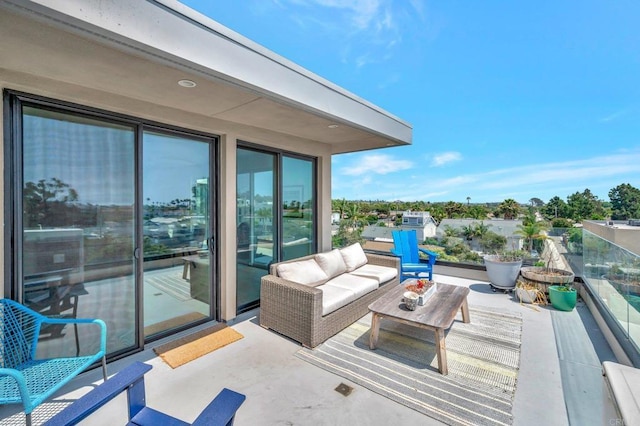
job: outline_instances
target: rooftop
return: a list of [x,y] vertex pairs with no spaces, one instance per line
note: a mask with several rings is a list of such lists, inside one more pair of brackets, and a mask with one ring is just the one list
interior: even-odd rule
[[[297,358],[294,354],[302,348],[299,344],[258,325],[259,310],[254,310],[239,317],[229,325],[242,334],[244,338],[173,370],[154,354],[152,348],[167,341],[160,341],[137,354],[109,364],[109,374],[114,373],[136,360],[150,363],[154,368],[146,375],[148,405],[190,422],[224,386],[247,395],[247,400],[237,413],[235,425],[312,424],[316,425],[405,424],[437,425],[442,423]],[[559,312],[550,307],[535,308],[517,302],[511,294],[491,291],[487,282],[436,274],[435,281],[470,287],[469,305],[495,308],[521,314],[523,319],[520,366],[513,406],[514,425],[554,424],[594,424],[593,419],[602,419],[603,410],[601,362],[616,359],[587,307],[581,301],[573,312]],[[72,381],[54,401],[43,405],[33,413],[36,423],[88,391],[96,383],[100,383],[100,372],[95,369]],[[88,420],[87,425],[125,424],[126,400],[121,396]],[[17,406],[0,407],[3,425],[23,424],[23,415]],[[334,390],[341,382],[355,389],[347,398]]]

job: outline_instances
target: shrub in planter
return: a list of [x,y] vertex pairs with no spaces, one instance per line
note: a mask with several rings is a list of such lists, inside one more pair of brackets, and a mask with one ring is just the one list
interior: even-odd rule
[[577,292],[575,288],[568,286],[557,285],[549,286],[549,296],[552,306],[556,309],[563,311],[570,311],[574,309],[576,305],[577,301]]

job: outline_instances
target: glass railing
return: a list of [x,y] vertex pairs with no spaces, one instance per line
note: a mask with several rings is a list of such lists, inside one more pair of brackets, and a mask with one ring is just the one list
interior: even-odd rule
[[598,236],[587,230],[583,230],[583,279],[594,295],[611,314],[628,340],[637,352],[640,345],[640,256],[628,250]]

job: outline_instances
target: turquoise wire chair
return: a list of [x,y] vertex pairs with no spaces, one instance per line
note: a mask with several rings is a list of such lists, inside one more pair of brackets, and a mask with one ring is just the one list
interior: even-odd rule
[[[46,317],[14,301],[7,299],[0,299],[0,404],[23,403],[27,426],[31,426],[31,414],[34,409],[75,377],[97,361],[101,360],[104,380],[107,380],[106,363],[106,326],[103,321],[96,319],[56,319]],[[77,324],[94,324],[100,327],[100,349],[94,354],[72,357],[36,359],[40,331],[42,327],[50,324],[54,325]]]
[[[392,231],[394,247],[391,251],[393,254],[401,258],[401,282],[408,278],[417,278],[427,273],[429,280],[432,280],[433,268],[437,257],[437,253],[418,247],[416,230],[403,230],[399,231]],[[421,252],[427,255],[427,259],[421,259],[419,254]]]

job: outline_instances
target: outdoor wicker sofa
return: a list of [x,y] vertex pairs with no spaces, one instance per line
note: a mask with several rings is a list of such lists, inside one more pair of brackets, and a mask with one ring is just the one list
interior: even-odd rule
[[[358,243],[340,250],[345,256],[346,268],[327,264],[326,260],[330,258],[334,259],[340,255],[337,249],[330,252],[307,256],[270,265],[270,274],[261,278],[261,294],[260,325],[290,338],[307,347],[313,348],[339,332],[368,313],[368,305],[400,283],[400,261],[398,257],[365,253]],[[284,274],[284,264],[290,264],[286,267],[298,266],[304,279],[285,279],[283,275],[290,278],[290,274]],[[333,302],[341,288],[356,293],[348,303]],[[325,276],[316,271],[315,260],[328,272]],[[355,253],[359,260],[354,263],[354,258],[348,256]],[[375,285],[370,281],[375,280]]]

